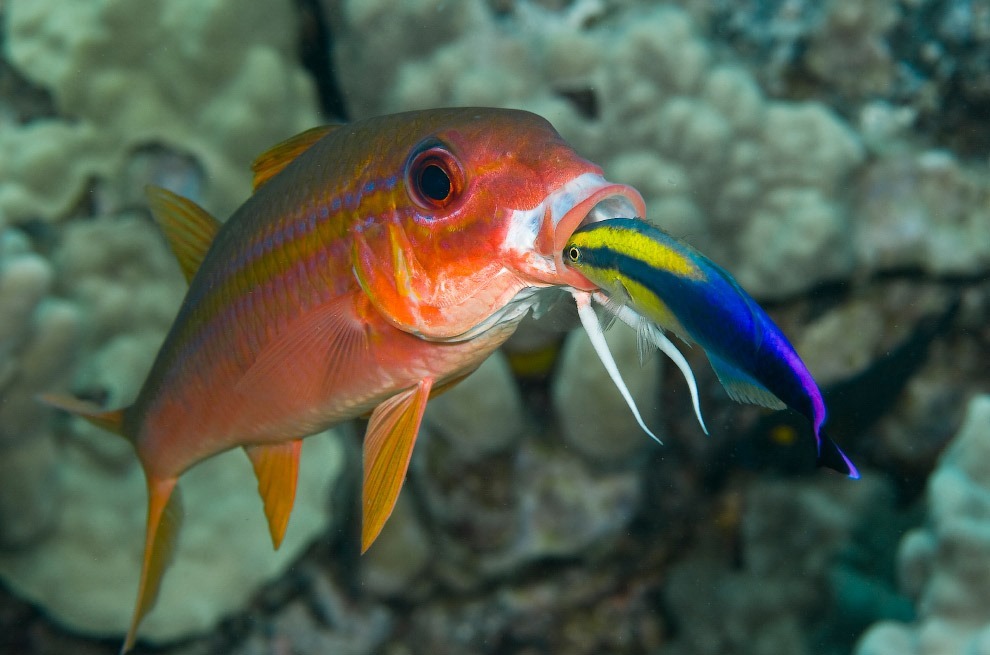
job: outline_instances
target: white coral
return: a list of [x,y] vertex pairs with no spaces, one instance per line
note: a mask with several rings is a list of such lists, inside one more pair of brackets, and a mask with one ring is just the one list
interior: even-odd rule
[[27,239],[13,230],[0,234],[0,399],[0,547],[24,546],[40,537],[55,518],[60,492],[55,474],[56,452],[52,434],[47,429],[42,408],[35,400],[35,394],[48,391],[65,382],[71,370],[78,345],[79,316],[73,304],[51,297],[54,275],[51,264],[28,249]]
[[0,222],[60,218],[77,201],[89,179],[119,176],[126,155],[137,146],[156,142],[195,156],[206,172],[205,204],[224,217],[249,191],[248,161],[273,143],[318,122],[312,84],[295,59],[295,12],[288,0],[248,5],[227,0],[162,0],[132,1],[10,0],[4,19],[6,56],[24,77],[50,91],[62,118],[40,120],[21,126],[5,126],[0,136]]
[[918,594],[919,619],[915,625],[907,626],[888,622],[877,625],[864,636],[856,651],[858,655],[957,655],[990,652],[990,533],[986,526],[990,516],[990,396],[983,395],[971,400],[963,425],[942,458],[928,485],[930,524],[908,534],[902,542],[899,554],[901,577],[909,591]]

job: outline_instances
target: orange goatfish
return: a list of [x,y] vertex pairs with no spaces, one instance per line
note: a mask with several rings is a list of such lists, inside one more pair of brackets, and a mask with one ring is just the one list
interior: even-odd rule
[[134,405],[110,412],[71,397],[48,395],[42,400],[126,437],[133,445],[146,476],[148,492],[147,528],[138,598],[122,652],[132,649],[139,624],[153,605],[182,520],[177,479],[198,461],[243,446],[256,472],[273,543],[279,547],[293,506],[302,438],[346,420],[371,413],[364,442],[362,550],[369,548],[394,508],[428,398],[462,380],[507,339],[550,286],[588,287],[586,279],[561,261],[565,243],[580,224],[613,217],[646,214],[642,198],[632,187],[606,182],[599,167],[579,157],[543,118],[521,111],[465,108],[413,112],[309,130],[271,149],[254,162],[255,192],[223,225],[191,201],[159,188],[149,189],[150,205],[191,286]]

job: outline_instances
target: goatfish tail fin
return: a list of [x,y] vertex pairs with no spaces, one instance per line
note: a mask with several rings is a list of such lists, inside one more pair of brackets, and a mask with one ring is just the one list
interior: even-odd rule
[[176,478],[159,479],[148,475],[147,484],[149,497],[145,545],[143,553],[141,574],[136,605],[124,644],[121,650],[121,655],[131,650],[135,644],[137,630],[142,620],[156,603],[163,574],[171,562],[183,516],[182,505]]
[[82,418],[93,425],[122,437],[128,438],[124,431],[123,424],[124,413],[126,408],[113,410],[106,410],[91,402],[79,399],[67,394],[49,393],[37,395],[37,400],[44,404]]
[[[150,472],[142,461],[148,488],[148,508],[146,534],[137,602],[121,653],[129,652],[135,644],[137,630],[141,621],[155,604],[163,574],[171,560],[182,519],[182,508],[177,486],[177,478],[162,478]],[[125,438],[133,443],[133,438],[124,428],[124,417],[127,409],[106,410],[93,403],[64,394],[44,394],[37,397],[40,402],[84,419],[94,425]]]

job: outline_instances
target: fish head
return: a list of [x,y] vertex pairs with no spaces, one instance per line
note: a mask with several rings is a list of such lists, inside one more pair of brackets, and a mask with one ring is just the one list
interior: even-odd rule
[[399,171],[391,195],[392,210],[356,230],[355,274],[376,309],[398,328],[430,340],[465,340],[505,322],[521,319],[530,306],[525,301],[535,289],[553,286],[573,286],[587,290],[594,288],[583,275],[563,264],[561,252],[570,234],[583,223],[617,216],[644,215],[645,209],[641,195],[629,186],[607,182],[598,166],[580,157],[545,119],[525,111],[465,108],[411,113],[392,118],[407,122],[393,128],[385,165]]

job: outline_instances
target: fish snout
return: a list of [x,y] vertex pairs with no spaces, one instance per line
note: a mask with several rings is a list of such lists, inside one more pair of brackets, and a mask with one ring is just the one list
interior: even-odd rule
[[585,173],[573,179],[551,194],[541,206],[532,212],[518,212],[512,218],[506,244],[510,252],[514,251],[519,265],[518,272],[531,281],[540,285],[563,285],[590,292],[598,288],[577,270],[565,264],[563,251],[568,240],[580,226],[612,218],[645,216],[645,204],[640,193],[628,185],[613,183],[594,173]]

